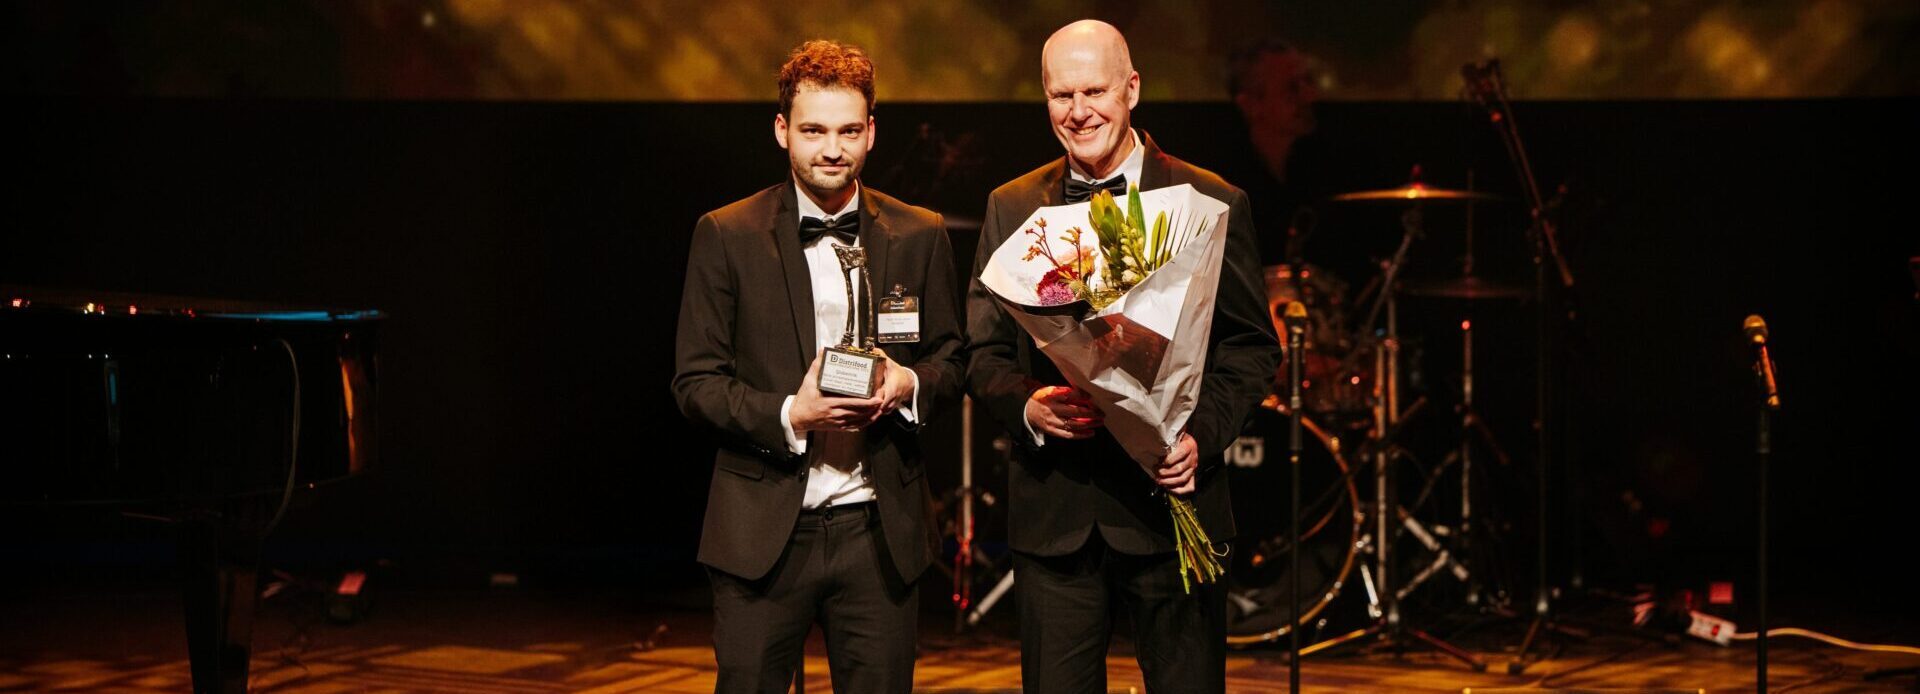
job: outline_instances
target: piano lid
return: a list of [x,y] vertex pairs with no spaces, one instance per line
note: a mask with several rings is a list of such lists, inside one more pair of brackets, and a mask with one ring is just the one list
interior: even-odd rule
[[380,312],[122,292],[32,288],[0,285],[0,471],[11,476],[0,488],[0,504],[143,504],[262,495],[276,498],[291,482],[304,486],[353,476],[377,463],[377,350],[384,319]]
[[113,291],[82,290],[0,285],[0,311],[18,310],[110,316],[158,316],[280,322],[364,321],[385,318],[381,311],[369,309],[346,309],[284,304],[253,300],[224,299]]

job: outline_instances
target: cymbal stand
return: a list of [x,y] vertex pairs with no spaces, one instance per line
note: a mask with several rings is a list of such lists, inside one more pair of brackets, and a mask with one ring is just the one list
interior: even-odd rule
[[[965,396],[961,408],[961,484],[953,493],[957,511],[953,526],[957,548],[953,558],[951,601],[955,608],[954,629],[956,633],[978,626],[985,616],[1014,586],[1014,571],[1008,568],[985,595],[975,601],[974,594],[975,584],[991,573],[979,571],[983,564],[990,572],[994,567],[995,561],[974,541],[977,516],[981,511],[975,505],[994,506],[995,500],[991,494],[975,486],[974,423],[973,403],[970,396]],[[994,447],[1003,453],[1011,444],[1004,439],[995,439]]]
[[955,632],[961,631],[967,624],[966,617],[973,604],[972,585],[975,554],[974,540],[974,499],[976,491],[973,485],[973,415],[971,398],[963,395],[960,442],[961,476],[959,503],[959,516],[955,530],[957,548],[953,561],[953,589],[951,597],[955,607]]
[[[1479,418],[1473,408],[1473,336],[1471,315],[1461,321],[1462,341],[1462,370],[1461,439],[1457,454],[1460,465],[1460,499],[1458,531],[1458,545],[1463,555],[1472,560],[1472,500],[1471,487],[1473,467],[1471,437]],[[1471,278],[1474,271],[1474,206],[1470,203],[1466,206],[1465,249],[1462,275]],[[1478,576],[1461,577],[1467,584],[1466,603],[1475,607],[1480,602],[1482,587]],[[1474,175],[1471,168],[1468,172],[1468,190],[1474,190]],[[1488,442],[1498,451],[1498,446],[1482,424],[1479,430],[1487,433]]]
[[1445,568],[1468,589],[1464,600],[1469,607],[1479,607],[1483,602],[1500,608],[1505,599],[1504,592],[1496,588],[1491,599],[1484,578],[1500,579],[1490,575],[1489,562],[1484,559],[1491,546],[1484,545],[1475,553],[1473,533],[1485,531],[1475,524],[1472,488],[1472,476],[1474,472],[1474,439],[1479,439],[1502,468],[1510,464],[1508,455],[1473,406],[1473,331],[1471,318],[1461,320],[1463,356],[1462,363],[1462,402],[1458,409],[1460,420],[1458,447],[1436,466],[1427,484],[1410,508],[1422,508],[1440,482],[1445,471],[1456,463],[1460,468],[1458,524],[1454,527],[1435,526],[1433,534],[1447,534],[1453,537],[1458,553],[1451,552],[1417,524],[1409,522],[1408,529],[1428,550],[1437,554],[1435,560],[1414,577],[1403,593]]
[[1401,650],[1414,643],[1457,659],[1476,671],[1485,671],[1485,663],[1473,654],[1424,631],[1404,625],[1398,602],[1403,593],[1393,590],[1391,565],[1393,526],[1406,522],[1393,498],[1391,464],[1395,456],[1390,438],[1398,432],[1401,418],[1398,388],[1399,348],[1395,283],[1413,240],[1424,232],[1421,206],[1415,205],[1402,214],[1403,236],[1395,252],[1383,269],[1383,282],[1360,334],[1370,334],[1384,310],[1385,326],[1381,349],[1375,351],[1376,373],[1384,375],[1376,379],[1375,436],[1372,442],[1374,464],[1373,535],[1362,540],[1372,548],[1375,562],[1370,572],[1366,566],[1360,567],[1369,597],[1369,614],[1377,621],[1366,627],[1300,650],[1301,657],[1371,637],[1381,646]]
[[[1488,564],[1473,552],[1474,533],[1472,484],[1474,439],[1478,436],[1502,467],[1510,464],[1510,458],[1473,406],[1473,333],[1471,316],[1469,312],[1461,321],[1462,341],[1462,403],[1456,411],[1460,414],[1459,446],[1436,467],[1412,504],[1398,508],[1398,515],[1407,532],[1435,557],[1396,591],[1396,597],[1403,599],[1420,585],[1445,570],[1468,589],[1464,600],[1469,607],[1478,607],[1486,597],[1483,580]],[[1431,531],[1419,523],[1407,509],[1424,507],[1449,467],[1456,463],[1460,465],[1459,504],[1458,524],[1452,528],[1435,524]],[[1467,246],[1463,276],[1473,277],[1472,232],[1472,205],[1468,204]],[[1451,536],[1456,552],[1435,536]],[[1497,594],[1489,602],[1498,606],[1505,600],[1504,594]]]

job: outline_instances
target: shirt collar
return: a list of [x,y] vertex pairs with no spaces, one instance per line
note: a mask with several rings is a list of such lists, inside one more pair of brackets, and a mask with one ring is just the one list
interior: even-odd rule
[[855,192],[841,209],[832,214],[828,214],[801,189],[798,180],[795,181],[798,212],[799,218],[814,217],[824,219],[831,217],[835,218],[858,209],[860,202],[860,182],[855,181]]
[[[1141,182],[1141,177],[1144,164],[1144,141],[1139,135],[1137,129],[1130,129],[1129,133],[1133,143],[1132,150],[1114,173],[1101,181],[1110,179],[1115,175],[1125,175],[1127,180],[1130,184],[1137,185]],[[1074,161],[1069,156],[1068,161],[1069,174],[1076,180],[1091,183],[1096,183],[1094,179],[1082,173]]]

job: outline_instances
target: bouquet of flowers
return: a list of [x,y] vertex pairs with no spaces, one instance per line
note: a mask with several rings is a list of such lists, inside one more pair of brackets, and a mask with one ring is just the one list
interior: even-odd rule
[[[992,256],[982,271],[981,281],[1075,387],[1087,393],[1106,415],[1106,427],[1132,458],[1148,466],[1164,458],[1197,406],[1227,230],[1228,206],[1184,184],[1143,193],[1130,186],[1124,213],[1110,192],[1099,191],[1086,203],[1038,208]],[[1210,583],[1222,573],[1219,557],[1186,498],[1167,494],[1184,581]]]

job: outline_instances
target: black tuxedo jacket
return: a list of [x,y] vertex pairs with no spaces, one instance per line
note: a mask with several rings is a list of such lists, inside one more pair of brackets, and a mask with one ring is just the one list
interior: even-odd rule
[[[692,237],[676,339],[676,373],[671,386],[680,410],[690,421],[720,435],[697,560],[713,568],[750,580],[766,575],[780,557],[798,517],[810,467],[807,457],[789,454],[779,415],[784,398],[795,393],[816,353],[811,276],[798,236],[796,187],[790,180],[702,216]],[[918,343],[881,345],[889,358],[914,370],[919,377],[918,421],[931,421],[957,402],[964,385],[963,343],[959,323],[960,303],[949,241],[942,216],[864,187],[861,192],[860,231],[876,298],[898,285],[922,300]],[[893,413],[865,430],[867,465],[893,567],[906,582],[915,580],[930,563],[930,530],[925,518],[928,495],[915,427]]]
[[[1029,395],[1040,386],[1068,384],[1052,364],[977,278],[989,258],[1037,207],[1063,204],[1068,165],[1063,157],[999,187],[989,197],[967,303],[970,389],[1020,445],[1009,473],[1010,543],[1014,550],[1047,557],[1076,551],[1096,527],[1109,546],[1128,555],[1172,552],[1175,546],[1166,502],[1153,495],[1156,485],[1103,429],[1090,439],[1075,441],[1048,438],[1042,448],[1033,448],[1024,413]],[[1187,425],[1202,457],[1194,500],[1198,517],[1214,542],[1228,541],[1234,534],[1227,479],[1220,464],[1222,452],[1239,434],[1249,412],[1269,393],[1280,348],[1267,315],[1261,269],[1247,196],[1212,173],[1163,153],[1142,131],[1145,158],[1139,186],[1142,191],[1183,184],[1230,204],[1228,236],[1199,402]]]

